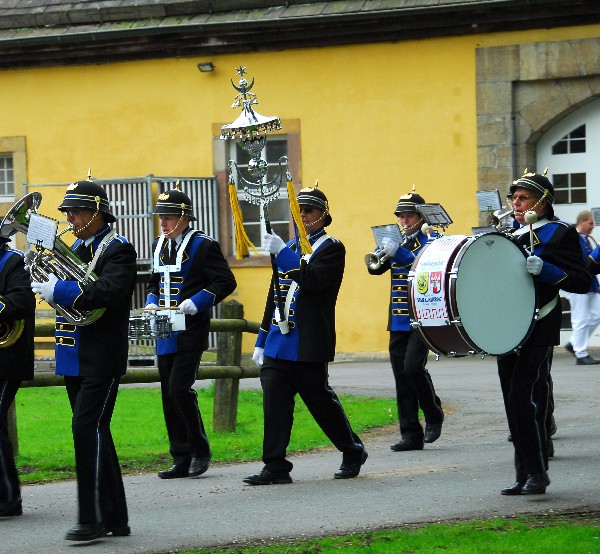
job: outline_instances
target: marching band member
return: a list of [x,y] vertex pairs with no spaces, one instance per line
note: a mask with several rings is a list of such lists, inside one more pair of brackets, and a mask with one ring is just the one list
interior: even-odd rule
[[520,226],[511,235],[512,240],[529,251],[529,256],[526,261],[527,270],[533,277],[538,297],[539,313],[530,335],[517,351],[497,358],[497,364],[509,428],[515,453],[516,480],[514,484],[501,490],[502,495],[543,494],[550,483],[548,475],[548,434],[547,415],[550,392],[549,381],[553,347],[560,343],[561,307],[558,294],[560,290],[583,294],[589,290],[591,277],[585,268],[578,236],[573,226],[553,218],[554,187],[544,174],[526,173],[511,184],[509,197],[513,206],[516,223]]
[[91,541],[109,534],[122,536],[130,534],[127,506],[120,467],[110,428],[110,424],[117,396],[120,379],[126,372],[128,353],[128,330],[130,307],[136,276],[136,253],[134,248],[124,237],[117,235],[110,225],[116,221],[110,210],[107,195],[102,187],[89,179],[70,184],[58,209],[64,213],[77,239],[72,248],[75,255],[82,261],[88,264],[99,279],[86,283],[75,280],[63,280],[50,273],[48,282],[31,282],[31,288],[46,301],[67,308],[82,310],[106,309],[100,318],[89,324],[81,325],[71,323],[57,312],[55,337],[56,375],[63,375],[72,411],[72,430],[74,442],[79,506],[78,524],[67,532],[66,539],[76,541]]
[[[433,443],[440,437],[444,417],[441,402],[436,394],[431,377],[426,368],[428,349],[421,339],[418,331],[411,329],[408,311],[407,280],[409,270],[420,250],[427,244],[428,236],[421,230],[424,220],[415,205],[426,203],[419,194],[412,192],[400,197],[395,212],[403,237],[402,245],[387,236],[382,239],[381,249],[387,257],[377,269],[367,268],[371,275],[381,275],[389,271],[391,276],[391,289],[387,330],[390,332],[389,351],[396,388],[396,394],[401,440],[390,447],[393,451],[423,450],[424,443]],[[419,407],[423,410],[425,421],[425,433],[418,417]]]
[[157,473],[160,478],[165,479],[200,476],[208,469],[211,458],[210,447],[197,401],[197,393],[193,388],[202,354],[207,349],[210,321],[210,310],[236,289],[236,281],[222,253],[218,242],[201,231],[193,231],[188,224],[195,219],[191,199],[177,188],[161,194],[158,198],[154,212],[159,216],[162,235],[155,239],[153,246],[154,259],[153,270],[147,289],[146,308],[153,309],[160,307],[177,308],[185,314],[185,330],[174,331],[168,338],[157,339],[158,368],[160,376],[163,411],[170,444],[170,453],[174,461],[171,467]]
[[[342,464],[333,476],[338,480],[357,477],[368,456],[363,443],[353,431],[338,397],[328,383],[328,363],[333,360],[335,352],[335,307],[345,268],[345,247],[340,241],[328,235],[324,229],[332,222],[326,195],[317,188],[304,188],[296,195],[302,220],[313,252],[303,256],[296,238],[286,243],[277,235],[267,233],[264,238],[265,249],[274,255],[279,272],[281,290],[286,293],[283,306],[276,300],[275,283],[271,280],[263,318],[257,339],[253,359],[260,369],[260,377],[263,394],[264,425],[263,456],[264,467],[260,473],[245,477],[244,482],[251,485],[285,484],[293,482],[290,474],[293,464],[285,457],[292,429],[295,395],[299,394],[317,423],[338,450],[343,453]],[[282,329],[280,324],[282,311],[290,329]]]
[[23,253],[10,248],[7,243],[10,238],[0,237],[0,517],[17,516],[22,514],[22,501],[20,491],[20,484],[8,431],[8,411],[23,380],[32,380],[34,376],[34,344],[35,298],[30,288],[29,273],[24,269]]

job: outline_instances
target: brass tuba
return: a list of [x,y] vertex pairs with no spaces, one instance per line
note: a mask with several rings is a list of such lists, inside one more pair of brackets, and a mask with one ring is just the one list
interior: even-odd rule
[[[99,278],[91,271],[88,276],[87,270],[88,264],[80,260],[69,247],[59,237],[71,228],[70,226],[56,236],[53,249],[49,251],[39,250],[27,258],[32,281],[45,282],[49,280],[48,274],[52,273],[62,280],[75,280],[84,285],[95,281]],[[28,235],[30,215],[38,213],[37,209],[41,203],[42,195],[38,191],[28,194],[17,202],[9,211],[0,224],[0,235],[9,239],[14,233],[19,232]],[[88,325],[100,318],[106,309],[80,310],[49,302],[51,306],[70,323],[81,326]]]
[[7,348],[13,345],[20,337],[24,329],[24,320],[20,319],[22,320],[17,320],[11,323],[5,322],[0,322],[0,348]]

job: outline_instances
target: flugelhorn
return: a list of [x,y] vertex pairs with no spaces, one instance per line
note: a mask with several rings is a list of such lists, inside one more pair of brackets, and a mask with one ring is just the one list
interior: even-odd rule
[[488,225],[496,227],[497,230],[500,231],[505,230],[511,226],[506,224],[511,220],[504,221],[507,217],[514,218],[514,212],[512,208],[502,208],[490,213],[488,217]]
[[365,263],[370,270],[376,270],[380,268],[383,263],[389,259],[389,256],[382,250],[378,250],[365,254],[364,259]]
[[[47,251],[39,250],[27,258],[32,281],[45,282],[49,280],[48,274],[52,273],[62,280],[74,280],[84,285],[99,279],[93,272],[87,272],[88,264],[79,259],[69,247],[59,237],[71,228],[70,226],[56,236],[53,249]],[[11,237],[16,231],[27,235],[29,227],[29,221],[32,214],[36,214],[42,199],[41,193],[35,192],[28,194],[16,203],[9,211],[0,224],[0,235],[6,238]],[[70,323],[81,326],[90,324],[100,318],[106,309],[82,310],[49,302],[52,307]]]

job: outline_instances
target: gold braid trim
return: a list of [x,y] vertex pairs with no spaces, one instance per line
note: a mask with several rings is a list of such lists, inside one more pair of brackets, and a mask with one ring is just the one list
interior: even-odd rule
[[237,195],[237,189],[234,181],[230,175],[229,184],[229,198],[233,217],[234,231],[234,241],[236,253],[236,259],[240,260],[249,256],[249,248],[252,248],[255,254],[258,254],[256,248],[247,235],[243,225],[243,218]]
[[301,219],[300,209],[295,192],[293,182],[290,177],[287,181],[287,186],[290,208],[296,227],[298,230],[300,247],[302,255],[312,253],[312,248],[308,239],[306,231]]

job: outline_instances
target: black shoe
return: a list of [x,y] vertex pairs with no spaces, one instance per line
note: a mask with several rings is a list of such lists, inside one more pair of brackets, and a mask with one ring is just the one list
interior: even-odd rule
[[572,345],[569,341],[564,347],[566,351],[570,353],[574,356],[575,356],[575,353]]
[[75,541],[89,541],[98,539],[104,537],[107,531],[105,525],[102,523],[98,523],[94,524],[78,524],[73,528],[68,530],[65,539]]
[[189,467],[187,464],[175,464],[168,469],[159,471],[158,474],[159,478],[163,479],[167,479],[180,478],[188,477],[188,473]]
[[398,442],[390,446],[390,450],[398,452],[403,451],[420,450],[424,448],[424,440],[412,440],[402,439]]
[[107,534],[114,536],[130,536],[131,532],[130,526],[126,524],[122,525],[107,525],[106,530]]
[[22,500],[20,496],[17,499],[11,502],[0,502],[0,517],[18,516],[22,515]]
[[363,449],[361,460],[356,462],[343,462],[339,469],[334,473],[334,479],[346,479],[353,478],[358,476],[361,470],[361,466],[365,463],[368,457],[368,453]]
[[600,364],[600,360],[597,360],[593,358],[589,355],[585,356],[585,357],[576,359],[576,365],[593,365]]
[[502,489],[501,490],[501,494],[504,495],[518,495],[522,494],[522,490],[525,484],[525,481],[516,481],[512,486],[506,487]]
[[507,437],[507,441],[509,442],[513,442],[512,436],[510,433]]
[[553,441],[550,437],[549,439],[548,437],[546,445],[547,457],[550,458],[554,457],[554,448]]
[[522,489],[521,494],[544,494],[548,485],[550,484],[550,480],[546,472],[540,472],[542,473],[529,474],[526,482]]
[[272,472],[264,468],[260,473],[251,475],[243,479],[243,482],[252,485],[288,484],[293,482],[289,474],[289,472]]
[[440,437],[442,428],[442,423],[436,423],[434,424],[426,424],[424,436],[424,443],[432,443],[436,441]]
[[209,466],[211,459],[210,455],[206,457],[192,458],[190,464],[188,472],[188,476],[193,478],[201,475],[206,472]]

